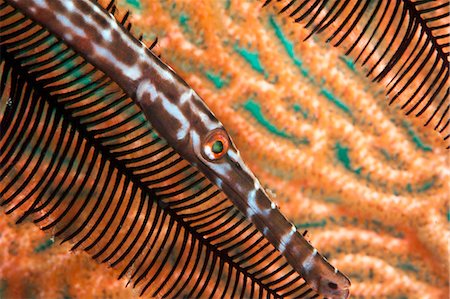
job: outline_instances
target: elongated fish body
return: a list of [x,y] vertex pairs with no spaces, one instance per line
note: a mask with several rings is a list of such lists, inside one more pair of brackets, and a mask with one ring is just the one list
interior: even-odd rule
[[224,192],[240,211],[246,215],[264,235],[286,258],[293,268],[301,274],[314,290],[329,298],[347,298],[349,294],[350,280],[327,262],[297,231],[270,200],[258,181],[242,160],[239,153],[227,132],[201,99],[171,68],[162,62],[142,43],[137,40],[117,23],[115,19],[97,4],[87,0],[70,1],[66,0],[7,0],[36,21],[42,24],[70,45],[90,62],[108,75],[132,98],[137,102],[155,130],[185,159],[201,171]]

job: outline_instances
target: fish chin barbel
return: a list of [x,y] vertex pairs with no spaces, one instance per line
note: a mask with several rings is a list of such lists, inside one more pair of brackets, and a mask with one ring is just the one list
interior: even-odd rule
[[31,18],[47,27],[51,31],[70,45],[91,63],[111,77],[132,98],[137,102],[154,129],[185,159],[202,171],[204,175],[218,186],[238,208],[243,213],[253,222],[260,232],[280,251],[295,270],[299,272],[311,287],[322,295],[332,299],[348,298],[350,283],[349,279],[326,261],[297,231],[270,200],[258,181],[242,160],[239,153],[229,135],[198,95],[168,66],[163,63],[145,46],[119,25],[113,16],[105,11],[97,4],[88,0],[69,1],[65,0],[6,0]]

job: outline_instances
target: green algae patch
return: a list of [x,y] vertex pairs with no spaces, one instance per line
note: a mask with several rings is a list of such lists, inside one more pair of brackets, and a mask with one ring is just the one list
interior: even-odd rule
[[361,172],[361,168],[355,169],[352,167],[350,158],[349,153],[349,148],[344,146],[338,142],[335,147],[336,153],[336,157],[341,164],[347,169],[359,175]]
[[343,102],[333,95],[330,91],[325,88],[322,87],[321,90],[321,94],[325,96],[328,100],[337,106],[338,108],[347,113],[350,115],[352,114],[350,108]]
[[282,31],[281,28],[276,22],[273,16],[270,16],[269,21],[270,24],[274,30],[277,37],[280,41],[285,49],[288,55],[296,66],[300,69],[302,75],[310,79],[309,73],[307,69],[303,67],[303,64],[301,60],[295,55],[293,43],[289,40],[286,37]]
[[403,124],[404,126],[407,130],[408,134],[417,147],[418,148],[424,151],[429,152],[427,151],[432,151],[432,148],[424,143],[421,139],[408,123],[404,121]]
[[268,120],[264,115],[261,110],[261,108],[260,104],[255,101],[251,99],[248,100],[248,101],[244,103],[244,108],[251,113],[254,118],[263,126],[270,132],[281,137],[287,138],[291,138],[291,136],[284,131],[279,129]]
[[261,63],[258,52],[254,52],[250,51],[247,49],[238,47],[236,44],[233,49],[246,60],[251,66],[254,70],[262,74],[265,74],[265,71]]
[[212,72],[207,71],[206,73],[205,71],[205,75],[207,78],[209,80],[214,84],[217,89],[220,89],[225,86],[229,83],[227,79],[225,79],[220,75],[222,74],[216,74]]
[[142,9],[142,6],[139,0],[126,0],[126,3],[138,10]]
[[35,247],[34,252],[39,253],[44,251],[50,248],[54,243],[54,239],[52,238],[50,239],[48,239],[37,246]]

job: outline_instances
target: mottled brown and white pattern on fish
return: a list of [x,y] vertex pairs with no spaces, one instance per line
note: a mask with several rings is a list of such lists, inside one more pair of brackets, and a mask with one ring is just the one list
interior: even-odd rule
[[350,281],[326,261],[297,231],[295,226],[286,219],[269,198],[254,175],[245,164],[227,132],[197,94],[168,66],[163,63],[145,46],[119,25],[113,16],[89,0],[70,1],[64,0],[8,0],[18,7],[64,40],[94,65],[107,74],[131,97],[137,102],[155,130],[176,150],[179,155],[196,167],[222,190],[241,212],[245,214],[274,246],[280,250],[294,269],[298,271],[313,288],[329,298],[348,298]]

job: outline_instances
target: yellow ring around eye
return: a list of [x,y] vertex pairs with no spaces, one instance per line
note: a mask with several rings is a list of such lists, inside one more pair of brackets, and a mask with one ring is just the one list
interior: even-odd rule
[[229,146],[229,140],[227,134],[221,129],[210,132],[206,138],[203,143],[203,153],[205,157],[209,160],[216,160],[221,158],[225,155],[228,150]]

